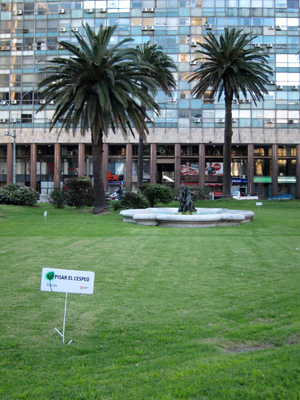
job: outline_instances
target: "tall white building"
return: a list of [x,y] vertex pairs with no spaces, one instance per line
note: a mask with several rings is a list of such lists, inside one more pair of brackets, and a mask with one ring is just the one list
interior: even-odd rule
[[[224,32],[224,27],[235,27],[254,34],[253,46],[263,47],[270,57],[269,61],[274,73],[264,101],[255,106],[248,97],[233,105],[232,190],[240,188],[242,192],[267,197],[282,192],[300,198],[300,125],[299,105],[300,101],[299,34],[299,0],[194,0],[68,1],[5,1],[1,3],[0,22],[0,186],[12,182],[15,168],[16,181],[33,187],[43,193],[47,193],[55,186],[61,185],[67,177],[93,174],[90,137],[73,136],[63,132],[57,137],[60,123],[50,134],[49,127],[55,105],[49,106],[46,111],[35,113],[43,100],[37,91],[37,84],[44,76],[37,71],[45,65],[45,61],[57,56],[68,57],[68,53],[60,47],[59,40],[77,42],[71,30],[82,32],[82,25],[87,23],[96,29],[101,25],[117,25],[115,43],[124,37],[133,37],[134,45],[145,42],[158,43],[177,64],[178,70],[175,74],[177,86],[170,99],[160,91],[156,97],[162,109],[161,115],[156,117],[145,147],[144,182],[163,183],[177,187],[181,182],[192,184],[210,185],[213,192],[222,191],[224,118],[225,114],[224,101],[211,101],[208,93],[202,100],[191,97],[191,85],[185,80],[197,66],[195,55],[198,42],[203,42],[208,31],[218,35]],[[110,192],[121,182],[127,187],[135,188],[137,181],[137,139],[129,135],[126,142],[121,134],[112,135],[105,141],[103,170],[106,189]]]

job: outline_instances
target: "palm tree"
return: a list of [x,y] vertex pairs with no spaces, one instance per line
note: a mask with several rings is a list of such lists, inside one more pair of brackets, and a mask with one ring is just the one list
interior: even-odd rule
[[201,49],[196,52],[204,55],[204,60],[200,67],[195,70],[188,78],[188,83],[195,80],[198,81],[191,92],[199,98],[203,96],[209,89],[211,94],[212,99],[218,91],[218,102],[224,93],[225,98],[225,120],[224,143],[223,172],[223,189],[222,198],[230,198],[231,176],[231,153],[232,131],[232,103],[234,95],[238,101],[241,92],[245,98],[248,92],[255,104],[263,98],[268,92],[265,86],[269,84],[268,75],[272,74],[272,70],[267,64],[267,57],[269,56],[262,52],[260,48],[255,47],[251,47],[251,41],[255,38],[245,33],[241,34],[242,30],[231,29],[225,28],[225,34],[220,36],[219,42],[214,34],[210,32],[206,38],[206,43],[199,43]]
[[[147,71],[150,77],[151,77],[155,80],[157,87],[170,97],[171,95],[171,91],[175,89],[176,83],[172,71],[177,69],[175,64],[172,58],[164,53],[162,47],[157,44],[152,45],[148,42],[137,46],[140,63],[145,63],[149,66]],[[138,187],[141,187],[143,180],[143,149],[144,141],[146,138],[146,130],[141,130],[139,133],[138,164]],[[144,103],[144,109],[146,112],[146,106]]]
[[65,42],[59,43],[70,52],[71,58],[55,58],[47,63],[51,64],[41,70],[47,73],[47,77],[39,84],[39,88],[44,88],[41,95],[46,101],[45,105],[41,106],[38,111],[44,109],[51,101],[55,101],[56,107],[50,130],[62,118],[64,122],[62,126],[68,131],[72,130],[74,135],[78,125],[83,136],[89,129],[91,134],[95,199],[93,212],[97,214],[107,210],[102,174],[102,159],[103,137],[108,134],[110,129],[115,133],[118,127],[125,136],[128,130],[133,133],[133,128],[138,132],[143,131],[148,132],[145,120],[148,116],[141,104],[146,105],[147,109],[159,112],[159,107],[153,99],[156,92],[156,84],[152,78],[148,76],[143,65],[138,65],[137,50],[129,47],[124,48],[120,47],[132,40],[127,37],[115,45],[109,46],[110,40],[117,26],[105,28],[101,26],[97,34],[87,24],[84,28],[87,39],[86,41],[79,33],[74,32],[79,46]]

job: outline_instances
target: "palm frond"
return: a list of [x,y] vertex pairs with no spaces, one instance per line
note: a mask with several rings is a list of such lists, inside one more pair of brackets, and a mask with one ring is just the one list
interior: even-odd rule
[[196,53],[201,54],[203,58],[201,65],[187,78],[188,82],[197,81],[192,91],[195,96],[201,99],[208,90],[212,90],[213,97],[218,93],[218,101],[225,93],[232,98],[234,94],[239,99],[239,91],[246,97],[248,92],[256,105],[258,101],[263,100],[263,93],[267,93],[266,85],[269,83],[269,77],[273,71],[267,63],[268,55],[263,52],[258,48],[251,48],[250,45],[255,36],[251,37],[249,33],[244,33],[240,30],[226,28],[224,35],[220,35],[219,42],[212,32],[209,32],[205,43],[199,43],[201,47]]
[[[146,63],[142,63],[139,68],[139,55],[136,48],[122,48],[125,43],[129,43],[133,39],[125,38],[111,47],[111,39],[117,27],[105,27],[101,26],[96,34],[87,23],[84,27],[86,38],[78,33],[74,33],[77,43],[73,44],[63,41],[59,43],[70,53],[71,57],[67,59],[57,57],[48,61],[46,67],[42,68],[41,72],[46,73],[46,77],[39,85],[42,97],[46,100],[46,104],[41,105],[38,111],[44,109],[54,99],[56,105],[51,130],[57,121],[63,120],[62,125],[68,132],[71,128],[74,134],[76,128],[80,126],[80,133],[84,134],[91,130],[92,140],[97,141],[102,134],[107,135],[110,129],[114,132],[119,128],[124,135],[134,127],[138,127],[148,132],[145,122],[145,113],[141,105],[142,103],[155,112],[159,112],[160,108],[153,98],[157,90],[157,83],[154,77],[149,75]],[[172,88],[174,87],[172,79],[167,75]]]

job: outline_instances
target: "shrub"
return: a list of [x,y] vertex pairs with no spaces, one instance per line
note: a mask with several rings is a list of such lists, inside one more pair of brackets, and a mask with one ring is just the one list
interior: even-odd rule
[[152,208],[153,207],[158,203],[161,203],[166,204],[172,201],[174,197],[173,192],[171,188],[167,186],[158,184],[145,184],[141,186],[142,192],[142,193],[148,200]]
[[49,198],[50,203],[54,205],[56,209],[57,208],[63,208],[65,204],[67,197],[67,195],[64,189],[60,189],[59,187],[55,187],[51,192]]
[[123,196],[121,203],[122,208],[131,208],[136,209],[141,208],[145,208],[149,207],[149,202],[148,200],[142,193],[138,192],[126,191]]
[[20,185],[14,184],[10,184],[0,188],[0,204],[12,204],[10,200],[10,197],[13,191],[15,191],[19,189]]
[[[199,188],[199,186],[193,185],[195,186],[191,186],[190,189],[192,193],[192,199],[193,201],[204,200],[210,199],[210,193],[211,189],[206,184],[203,188]],[[175,200],[179,200],[180,187],[175,190]]]
[[114,200],[112,203],[113,210],[116,211],[117,211],[123,208],[122,206],[122,202],[119,200]]
[[209,192],[210,194],[211,189],[206,185],[205,184],[203,188],[199,188],[198,186],[194,187],[191,188],[192,193],[193,191],[193,195],[192,197],[193,201],[202,200],[206,200],[210,198]]
[[74,205],[77,209],[92,205],[94,200],[94,190],[92,186],[92,182],[90,178],[86,177],[79,177],[73,178],[67,180],[65,184],[67,189],[67,201],[68,205]]
[[86,206],[90,207],[94,206],[94,188],[92,185],[86,189]]
[[39,193],[33,190],[32,188],[15,184],[10,184],[0,189],[0,203],[16,205],[32,206],[38,202],[39,198]]

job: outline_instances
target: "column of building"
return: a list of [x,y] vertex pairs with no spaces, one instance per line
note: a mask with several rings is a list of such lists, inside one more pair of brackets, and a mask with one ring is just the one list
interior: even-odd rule
[[13,145],[12,143],[8,143],[7,146],[7,184],[11,184],[13,181]]
[[299,199],[300,199],[300,144],[297,144],[296,149],[296,198]]
[[204,143],[200,143],[199,146],[199,184],[200,188],[203,188],[205,184],[205,145]]
[[271,174],[272,180],[272,197],[276,196],[278,193],[278,146],[277,144],[273,144],[272,147],[272,176]]
[[82,177],[86,175],[85,160],[85,144],[83,143],[79,143],[78,146],[78,177]]
[[104,191],[107,192],[108,190],[108,167],[109,149],[109,145],[106,143],[103,144],[102,163],[102,174],[104,187]]
[[179,143],[175,143],[175,150],[174,169],[174,184],[175,188],[178,188],[181,182],[181,144]]
[[133,148],[131,143],[127,143],[126,146],[126,180],[125,178],[126,184],[126,188],[130,190],[132,187],[132,162]]
[[157,144],[155,143],[151,143],[150,146],[150,182],[151,184],[155,184],[156,183],[157,167]]
[[30,149],[30,187],[35,190],[37,189],[37,145],[36,143],[32,143]]
[[255,194],[254,193],[254,144],[248,144],[248,149],[247,176],[247,191],[249,195]]
[[60,187],[61,175],[61,144],[59,143],[55,143],[54,148],[54,187]]

